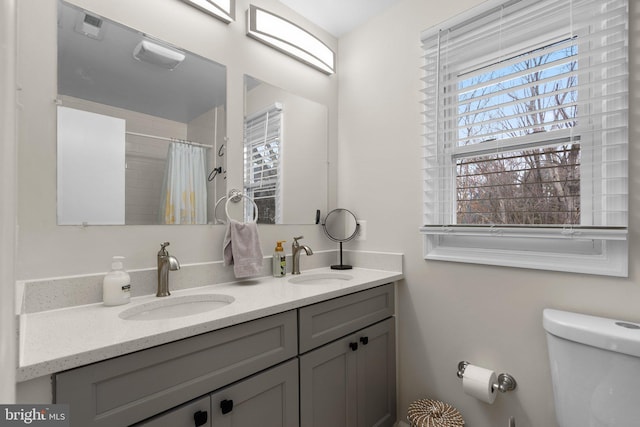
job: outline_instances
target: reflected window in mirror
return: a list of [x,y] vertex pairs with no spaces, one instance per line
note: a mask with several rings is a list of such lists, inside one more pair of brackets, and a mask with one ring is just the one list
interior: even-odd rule
[[[281,159],[283,155],[282,126],[284,112],[280,104],[275,104],[265,110],[253,114],[245,119],[244,128],[244,192],[255,201],[258,208],[258,222],[265,224],[282,224]],[[245,203],[245,222],[254,219],[253,204]]]
[[[124,178],[111,180],[111,194],[123,194],[124,218],[115,223],[131,225],[178,223],[215,223],[213,208],[217,199],[226,193],[226,160],[225,156],[226,116],[226,67],[168,42],[151,38],[141,32],[64,2],[60,1],[58,33],[58,103],[65,107],[124,121],[125,154],[122,167]],[[181,188],[164,184],[171,182],[173,171],[170,160],[191,150],[180,150],[184,145],[202,151],[202,158],[194,157],[193,162],[201,169],[195,189],[181,189],[167,197],[169,188]],[[69,221],[59,215],[57,224],[104,224],[111,223],[75,207],[79,201],[95,195],[96,187],[88,186],[83,190],[63,188],[58,181],[58,205],[73,206],[73,218]],[[181,207],[173,201],[183,198],[190,202],[197,197],[197,215],[191,215],[191,205]],[[88,131],[83,138],[94,143],[97,136]],[[59,138],[58,149],[68,144]],[[74,161],[83,162],[79,151]],[[167,210],[171,205],[175,213]]]
[[[316,211],[326,212],[328,201],[328,110],[326,106],[292,93],[249,76],[245,76],[245,159],[244,190],[260,205],[258,223],[283,224],[316,224]],[[245,204],[245,219],[253,218],[250,204]]]

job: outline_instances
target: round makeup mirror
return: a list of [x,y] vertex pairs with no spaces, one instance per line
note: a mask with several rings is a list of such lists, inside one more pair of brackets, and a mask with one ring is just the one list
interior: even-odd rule
[[343,264],[343,254],[342,247],[343,243],[352,240],[357,236],[359,228],[359,224],[356,217],[351,211],[341,208],[332,210],[328,213],[322,225],[327,237],[333,241],[339,242],[340,252],[340,265],[331,265],[331,269],[344,270],[353,268],[352,266]]

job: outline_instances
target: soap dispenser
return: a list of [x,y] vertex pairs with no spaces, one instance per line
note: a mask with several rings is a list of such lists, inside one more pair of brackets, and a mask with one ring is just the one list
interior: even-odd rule
[[282,277],[286,275],[286,256],[282,244],[286,241],[277,241],[277,244],[273,254],[273,277]]
[[115,306],[125,304],[130,302],[130,275],[124,270],[123,263],[125,257],[121,256],[115,256],[112,258],[111,271],[106,274],[103,280],[103,301],[106,306]]

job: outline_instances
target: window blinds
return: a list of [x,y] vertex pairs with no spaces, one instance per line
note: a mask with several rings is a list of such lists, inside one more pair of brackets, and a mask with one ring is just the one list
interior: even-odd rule
[[[514,0],[471,14],[464,20],[423,33],[424,65],[424,220],[426,225],[477,225],[488,203],[484,195],[489,194],[492,203],[504,206],[509,202],[519,214],[508,216],[504,207],[498,216],[484,216],[484,224],[504,223],[513,226],[606,227],[625,228],[628,222],[627,193],[628,169],[628,5],[626,0]],[[565,198],[560,209],[573,210],[565,215],[541,216],[529,211],[551,199],[555,202],[560,195]],[[537,183],[540,200],[534,201],[525,178],[533,171],[541,177]],[[501,188],[503,193],[490,193],[491,188]],[[515,168],[504,168],[506,163],[521,165]],[[489,180],[491,173],[502,178]],[[510,187],[519,191],[506,191]],[[460,214],[469,211],[474,215]]]

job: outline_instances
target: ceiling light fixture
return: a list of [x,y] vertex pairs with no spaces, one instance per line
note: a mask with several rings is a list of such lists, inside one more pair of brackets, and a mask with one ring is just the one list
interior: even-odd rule
[[279,16],[251,4],[247,14],[247,35],[264,43],[329,75],[335,73],[335,53],[326,44],[310,33],[293,23]]
[[235,0],[182,0],[182,1],[211,15],[228,24],[229,23],[235,21]]
[[185,54],[181,52],[174,50],[148,40],[142,40],[135,48],[133,54],[135,59],[165,68],[171,70],[175,69],[185,58]]

